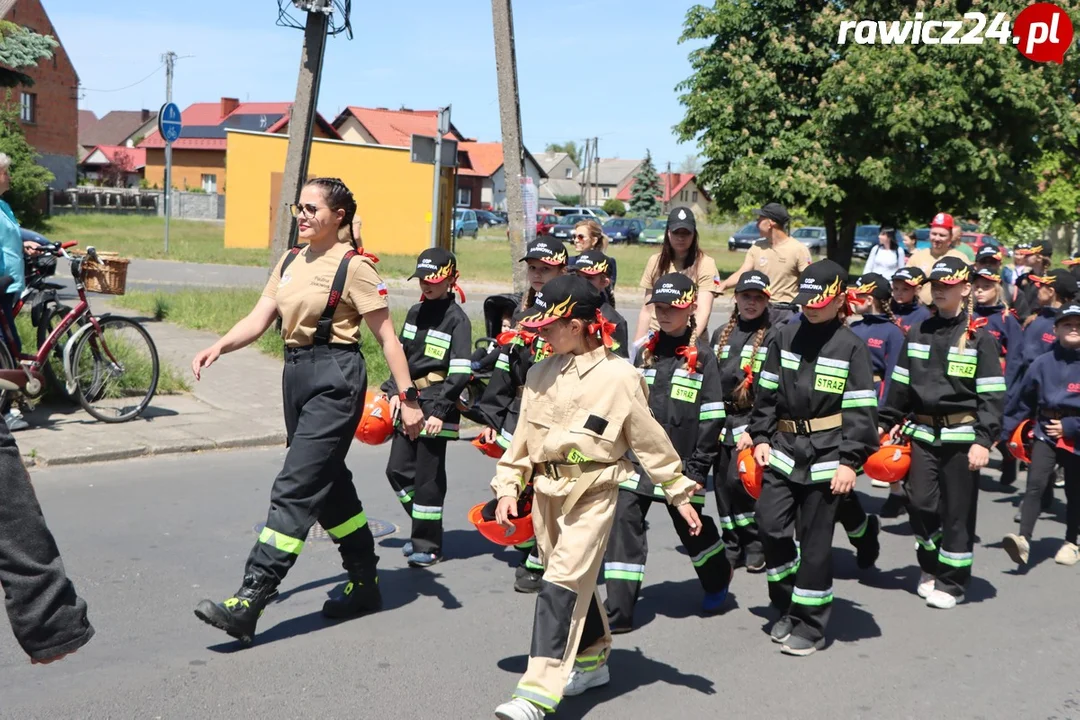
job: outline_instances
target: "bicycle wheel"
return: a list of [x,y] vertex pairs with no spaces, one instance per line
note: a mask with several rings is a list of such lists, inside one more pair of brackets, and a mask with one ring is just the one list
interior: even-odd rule
[[[0,340],[0,369],[8,370],[17,368],[10,351],[6,344]],[[11,405],[15,392],[4,389],[0,389],[0,415],[6,415]]]
[[136,321],[122,317],[104,317],[98,321],[100,332],[89,331],[80,338],[73,352],[72,361],[77,385],[76,394],[82,407],[97,420],[109,423],[125,422],[138,416],[144,411],[156,392],[160,369],[157,350],[148,332]]
[[[74,323],[62,334],[58,337],[55,346],[41,369],[48,385],[58,398],[77,403],[77,398],[66,390],[66,374],[63,367],[63,353],[64,349],[76,331],[84,324],[86,320],[81,320]],[[57,303],[50,303],[43,311],[42,315],[37,328],[37,338],[38,348],[42,347],[55,328],[60,324],[71,308]]]

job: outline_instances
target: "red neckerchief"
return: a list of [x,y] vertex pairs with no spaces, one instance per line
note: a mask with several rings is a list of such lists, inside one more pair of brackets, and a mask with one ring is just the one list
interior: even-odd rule
[[986,327],[988,324],[988,318],[984,317],[976,318],[973,315],[969,321],[967,330],[968,338],[974,338],[976,331],[980,328]]
[[698,350],[696,347],[688,346],[682,346],[676,349],[675,354],[676,356],[685,358],[687,363],[687,371],[690,373],[695,373],[698,360]]
[[358,248],[357,251],[358,254],[371,260],[373,264],[377,264],[379,262],[379,258],[375,255],[366,251],[362,248]]
[[649,352],[654,354],[658,343],[659,333],[651,330],[646,339],[642,345],[643,350],[647,350]]
[[742,368],[745,376],[741,384],[741,386],[747,390],[751,390],[753,383],[754,375],[752,367],[754,358],[751,358],[749,362]]
[[516,338],[520,338],[523,344],[527,346],[531,345],[538,336],[537,333],[524,330],[510,330],[500,333],[496,338],[496,343],[501,346],[512,343]]
[[846,291],[846,298],[845,298],[848,314],[856,314],[855,305],[858,301],[858,293],[851,289]]
[[599,308],[596,312],[596,321],[588,326],[589,333],[594,333],[599,332],[603,343],[606,348],[611,349],[613,345],[613,339],[612,334],[616,329],[616,324],[609,322],[603,315]]

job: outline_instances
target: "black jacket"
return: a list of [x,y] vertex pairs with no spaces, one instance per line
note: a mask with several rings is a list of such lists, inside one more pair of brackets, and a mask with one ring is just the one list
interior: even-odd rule
[[[856,471],[879,445],[877,429],[877,400],[870,356],[866,344],[838,320],[818,325],[812,324],[804,317],[800,322],[781,325],[769,342],[766,359],[757,380],[756,397],[750,429],[755,444],[769,443],[772,449],[770,467],[790,482],[808,484],[831,481],[840,463]],[[826,418],[841,415],[841,427],[801,435],[778,430],[778,420],[805,420]]]
[[931,445],[942,443],[977,443],[988,448],[999,438],[1005,390],[1005,381],[995,338],[981,327],[961,351],[958,344],[968,325],[968,314],[962,311],[956,318],[944,318],[938,315],[912,327],[894,370],[887,403],[881,410],[883,427],[892,427],[914,414],[935,417],[959,414],[974,415],[975,421],[936,429],[923,423],[909,423],[903,431],[918,441]]
[[[736,407],[733,397],[734,390],[747,378],[744,368],[750,361],[757,332],[769,320],[767,312],[754,321],[743,321],[740,317],[723,347],[718,344],[725,328],[715,331],[712,338],[712,348],[719,364],[722,391],[727,416],[720,440],[725,446],[735,446],[739,436],[748,429],[754,398],[754,384],[750,389],[743,406]],[[776,328],[768,328],[751,366],[752,378],[756,378],[760,371],[767,353],[767,347]]]
[[536,363],[550,355],[550,346],[537,335],[529,331],[515,331],[511,341],[500,346],[497,351],[497,359],[484,392],[474,409],[477,415],[483,418],[484,424],[498,431],[497,442],[504,449],[509,448],[520,412],[521,392],[529,369]]
[[[1050,351],[1037,358],[1027,371],[1019,388],[1011,392],[1005,419],[1004,435],[1008,437],[1024,419],[1036,418],[1035,435],[1038,439],[1079,454],[1076,445],[1080,438],[1080,354],[1075,350],[1067,349],[1055,342]],[[1050,419],[1060,418],[1064,436],[1060,441],[1050,438],[1046,433],[1046,426]]]

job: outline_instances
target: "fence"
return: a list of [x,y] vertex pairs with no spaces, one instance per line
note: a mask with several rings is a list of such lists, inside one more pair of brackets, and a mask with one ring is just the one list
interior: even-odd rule
[[[88,213],[127,215],[149,215],[164,216],[163,192],[159,190],[91,187],[77,187],[64,190],[51,190],[48,194],[48,214],[53,215]],[[179,219],[206,220],[225,220],[225,195],[173,191],[170,195],[171,217]]]

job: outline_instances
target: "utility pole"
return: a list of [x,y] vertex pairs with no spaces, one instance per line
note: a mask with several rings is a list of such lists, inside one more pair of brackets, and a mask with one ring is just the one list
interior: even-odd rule
[[300,191],[307,178],[313,128],[315,123],[317,101],[323,66],[329,25],[329,17],[333,7],[331,0],[309,0],[306,7],[307,13],[304,42],[295,99],[289,116],[289,140],[279,200],[278,220],[270,250],[270,267],[274,266],[281,255],[296,244],[296,222],[288,210],[288,205],[298,202]]
[[587,199],[587,190],[588,174],[591,163],[590,157],[591,139],[585,138],[584,143],[583,155],[581,162],[579,181],[579,205],[584,206],[588,204]]
[[525,292],[527,286],[524,264],[515,261],[524,255],[524,211],[521,182],[523,177],[523,149],[513,21],[511,0],[492,0],[493,25],[505,175],[510,251],[513,270],[513,286],[515,292]]
[[593,167],[592,171],[593,187],[592,193],[593,197],[592,205],[602,205],[599,190],[599,165],[598,138],[594,137],[592,141],[593,153]]
[[[165,141],[165,169],[163,198],[165,223],[164,232],[164,249],[166,256],[169,251],[169,231],[171,211],[171,196],[172,142]],[[177,54],[172,51],[167,51],[162,58],[166,66],[166,103],[172,103],[172,91],[175,59],[177,59]]]
[[670,160],[667,164],[667,170],[665,175],[664,196],[664,201],[663,205],[664,209],[664,214],[667,215],[670,211],[670,201],[671,165]]
[[[438,110],[435,141],[434,178],[433,189],[431,235],[430,247],[434,248],[438,246],[438,232],[441,213],[440,203],[441,195],[441,152],[443,135],[449,131],[451,105]],[[451,227],[451,236],[454,231]]]

